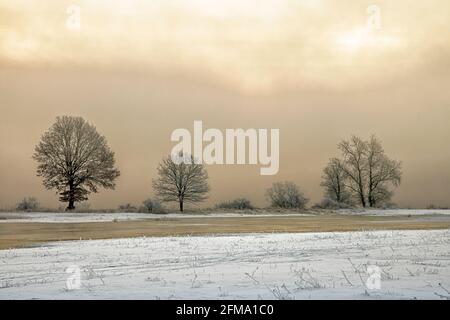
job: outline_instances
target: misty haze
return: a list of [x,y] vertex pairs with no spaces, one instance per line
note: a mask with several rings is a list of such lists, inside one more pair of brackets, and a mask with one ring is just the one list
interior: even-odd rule
[[[207,0],[58,1],[4,0],[0,8],[0,299],[204,299],[227,300],[367,299],[450,299],[450,41],[450,2],[442,0],[419,1],[303,0]],[[183,305],[183,314],[214,312],[209,309],[190,309]]]

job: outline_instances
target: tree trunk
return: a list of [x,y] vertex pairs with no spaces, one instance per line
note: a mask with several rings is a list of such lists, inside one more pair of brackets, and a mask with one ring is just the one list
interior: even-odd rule
[[74,204],[74,200],[72,199],[70,199],[69,202],[69,204],[66,210],[74,210],[75,208]]
[[362,207],[365,208],[366,206],[366,201],[364,192],[363,181],[361,169],[358,169],[358,180],[359,194],[361,202]]
[[341,191],[340,180],[338,176],[337,178],[337,187],[336,198],[338,203],[341,203]]
[[364,209],[366,206],[366,202],[365,197],[363,193],[360,194],[361,204]]
[[73,210],[75,209],[75,205],[74,207],[75,200],[74,187],[72,182],[69,182],[69,202],[68,206],[66,210]]
[[181,199],[180,198],[179,203],[180,212],[183,212],[183,200]]
[[369,197],[369,205],[370,207],[374,207],[376,206],[376,202],[375,198],[371,195]]

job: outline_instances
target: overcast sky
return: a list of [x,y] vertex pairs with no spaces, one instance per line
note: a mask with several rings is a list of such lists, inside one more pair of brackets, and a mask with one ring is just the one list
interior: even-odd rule
[[[323,193],[320,183],[321,170],[330,158],[338,155],[336,145],[340,139],[356,134],[366,138],[375,133],[391,157],[403,161],[403,180],[394,200],[402,206],[450,205],[450,3],[445,0],[412,1],[250,0],[56,1],[2,0],[0,6],[0,207],[9,207],[25,196],[36,196],[46,206],[58,207],[56,192],[44,190],[40,177],[35,177],[36,165],[31,158],[34,147],[59,114],[80,115],[94,124],[116,153],[117,164],[122,173],[115,191],[102,191],[89,200],[93,207],[113,207],[126,202],[137,204],[152,194],[151,179],[155,176],[157,163],[171,151],[170,133],[177,128],[192,128],[194,120],[203,120],[204,128],[280,128],[280,170],[277,176],[259,176],[259,166],[209,166],[211,190],[209,204],[235,197],[247,197],[258,205],[265,205],[264,191],[273,181],[292,180],[299,184],[312,203],[319,201]],[[80,11],[80,29],[76,28],[76,10],[70,4],[78,4]],[[379,24],[373,25],[374,11],[379,12]]]

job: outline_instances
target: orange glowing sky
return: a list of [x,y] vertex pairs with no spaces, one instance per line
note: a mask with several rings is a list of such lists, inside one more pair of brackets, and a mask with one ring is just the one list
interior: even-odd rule
[[[138,203],[152,194],[150,182],[158,162],[171,149],[170,132],[176,128],[192,128],[193,120],[203,120],[205,127],[228,128],[279,128],[281,143],[280,173],[274,177],[259,177],[258,166],[248,167],[213,166],[209,168],[212,188],[210,204],[233,197],[246,196],[259,205],[264,205],[264,191],[273,181],[292,180],[298,183],[313,202],[320,200],[323,191],[319,187],[321,171],[328,158],[336,155],[336,142],[354,133],[366,137],[374,133],[383,141],[387,152],[404,163],[404,178],[394,200],[403,206],[450,205],[450,90],[450,2],[442,0],[419,1],[401,0],[368,1],[294,0],[189,0],[153,0],[42,1],[2,0],[0,10],[0,207],[9,207],[24,196],[35,195],[47,206],[58,206],[54,192],[44,190],[39,178],[35,177],[35,165],[31,159],[33,148],[42,134],[60,113],[81,115],[95,124],[116,152],[117,162],[122,174],[115,191],[100,192],[89,201],[95,207],[114,207],[123,202]],[[375,4],[380,10],[380,24],[378,29],[368,29],[368,7]],[[80,7],[80,28],[71,28],[68,22],[70,4]]]

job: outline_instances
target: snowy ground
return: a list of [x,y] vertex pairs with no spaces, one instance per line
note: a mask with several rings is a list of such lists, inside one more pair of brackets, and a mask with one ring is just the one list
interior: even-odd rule
[[212,213],[200,213],[196,214],[182,213],[159,214],[119,212],[105,213],[100,213],[96,212],[90,213],[62,212],[6,212],[0,213],[0,223],[34,222],[45,223],[70,223],[93,222],[110,222],[114,220],[121,221],[131,221],[151,219],[182,218],[196,218],[204,216],[213,217],[243,217],[250,216],[254,217],[277,216],[310,216],[313,214],[303,213],[275,213],[268,211],[264,212],[230,213],[223,213],[219,211]]
[[341,209],[336,212],[340,214],[361,215],[382,216],[406,216],[429,215],[450,215],[450,209]]
[[122,221],[131,220],[139,220],[162,217],[162,215],[139,213],[88,213],[66,212],[2,212],[0,215],[0,223],[25,222],[55,223],[68,223],[91,222],[104,222],[116,220]]
[[[445,289],[450,289],[450,230],[429,231],[388,231],[329,233],[257,234],[217,236],[145,238],[57,242],[33,248],[0,250],[0,299],[26,299],[37,298],[80,299],[113,298],[156,299],[314,299],[318,298],[333,299],[440,299],[450,295]],[[67,284],[69,276],[77,284],[76,278],[77,266],[80,271],[81,280],[80,289],[68,291]],[[73,265],[72,273],[66,273],[67,268]],[[379,290],[376,282],[381,277]]]
[[[101,213],[51,212],[0,212],[0,223],[27,222],[54,223],[69,223],[92,222],[104,222],[116,220],[119,221],[131,221],[151,219],[180,218],[190,218],[202,216],[215,217],[241,217],[250,216],[254,217],[275,216],[310,216],[318,213],[312,211],[310,212],[306,210],[304,213],[286,213],[272,212],[269,210],[258,210],[253,212],[233,213],[226,213],[218,211],[213,213],[185,214],[176,213],[164,214],[132,213],[114,213]],[[389,209],[385,210],[379,209],[343,209],[343,210],[320,212],[322,214],[336,213],[344,215],[359,215],[382,216],[415,216],[422,215],[426,216],[439,215],[450,215],[450,210],[438,209],[434,210],[430,209],[423,210],[411,209]]]

